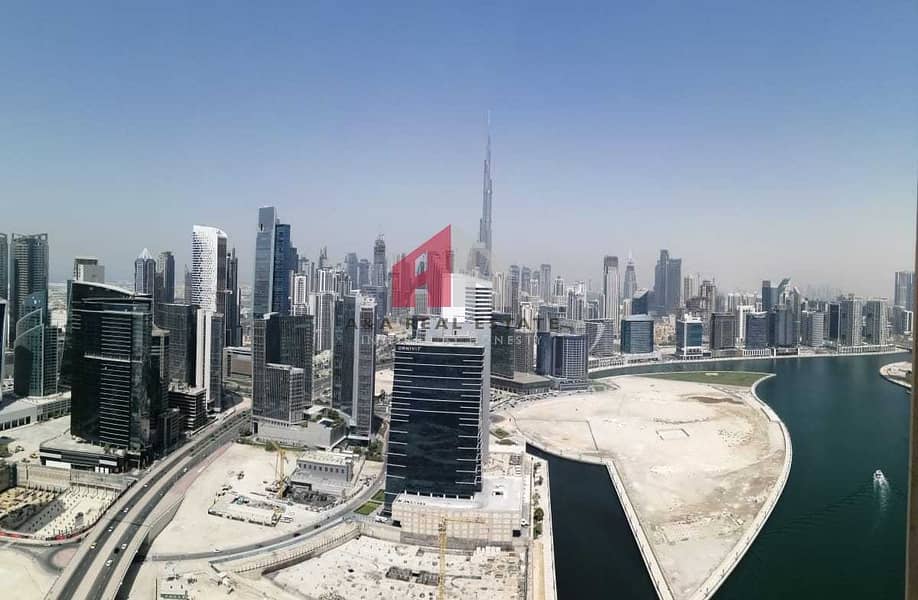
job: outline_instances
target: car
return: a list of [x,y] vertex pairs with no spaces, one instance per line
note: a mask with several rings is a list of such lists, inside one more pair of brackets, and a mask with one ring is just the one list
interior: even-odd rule
[[123,509],[123,513],[128,513],[130,507],[126,507]]
[[108,528],[108,532],[112,532],[113,530],[113,526],[111,526]]
[[216,546],[213,548],[213,552],[215,553],[219,553],[221,552],[221,548]]
[[90,549],[95,549],[97,545],[94,541],[90,546]]
[[143,488],[147,488],[149,487],[149,483],[144,483],[143,486]]
[[106,561],[105,565],[106,567],[110,567],[113,563],[114,562],[110,559]]
[[127,546],[126,542],[121,545],[121,550],[126,550]]

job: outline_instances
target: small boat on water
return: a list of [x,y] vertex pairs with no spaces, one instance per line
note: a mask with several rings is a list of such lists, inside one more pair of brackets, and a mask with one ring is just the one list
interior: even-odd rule
[[881,469],[877,469],[874,474],[874,481],[878,483],[882,483],[886,481],[886,479],[884,474]]

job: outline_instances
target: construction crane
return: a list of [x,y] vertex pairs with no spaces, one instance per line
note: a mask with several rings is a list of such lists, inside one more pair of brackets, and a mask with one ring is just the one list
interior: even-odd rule
[[286,477],[285,471],[286,463],[286,452],[284,448],[278,446],[277,449],[275,474],[276,478],[277,494],[277,498],[282,498],[286,487],[285,481]]
[[464,518],[441,516],[438,527],[439,541],[439,561],[438,584],[438,600],[445,600],[446,555],[448,536],[447,537],[449,523],[471,523],[484,524],[485,520],[480,517],[472,518]]

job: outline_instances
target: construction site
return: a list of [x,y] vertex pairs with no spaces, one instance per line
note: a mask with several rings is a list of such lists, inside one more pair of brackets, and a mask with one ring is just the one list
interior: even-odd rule
[[32,464],[0,465],[4,475],[0,480],[0,529],[17,535],[45,540],[66,538],[77,534],[92,526],[132,481],[122,476],[63,470]]
[[358,461],[344,495],[333,495],[330,502],[300,503],[293,500],[296,496],[288,486],[292,476],[300,467],[300,453],[273,446],[268,447],[237,443],[220,449],[198,472],[174,518],[153,543],[152,553],[198,552],[211,550],[215,547],[232,547],[244,540],[256,542],[312,526],[336,512],[347,512],[350,508],[347,504],[354,495],[366,490],[381,472],[382,464],[370,461]]
[[[523,562],[519,554],[494,547],[483,547],[469,552],[447,551],[442,558],[437,549],[409,545],[362,536],[358,539],[351,540],[312,559],[268,575],[272,582],[285,591],[296,592],[309,598],[385,600],[454,598],[500,600],[516,600],[524,597]],[[441,591],[439,584],[442,571],[444,584]]]

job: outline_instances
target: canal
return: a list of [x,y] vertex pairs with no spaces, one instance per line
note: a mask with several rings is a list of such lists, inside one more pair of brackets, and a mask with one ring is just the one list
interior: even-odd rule
[[[789,428],[794,454],[790,476],[779,503],[749,551],[716,595],[716,600],[794,598],[872,599],[901,598],[904,592],[904,553],[907,484],[908,391],[880,377],[880,365],[909,359],[907,354],[892,355],[737,361],[644,367],[615,371],[619,374],[669,370],[740,370],[770,372],[777,374],[757,387],[758,396],[775,410]],[[656,598],[646,570],[605,469],[544,455],[534,449],[530,450],[549,460],[558,591],[561,600],[585,598],[646,599]],[[875,484],[873,474],[879,468],[885,473],[888,485]]]

